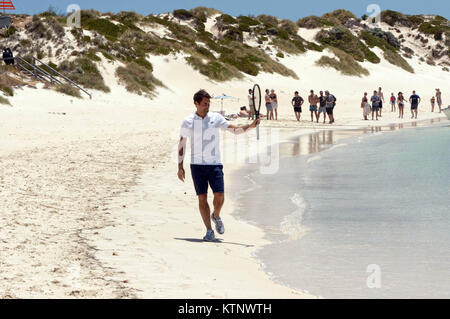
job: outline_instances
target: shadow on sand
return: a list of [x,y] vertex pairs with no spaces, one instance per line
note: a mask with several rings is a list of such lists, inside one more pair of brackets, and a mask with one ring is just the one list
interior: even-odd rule
[[[215,243],[224,244],[237,245],[242,246],[250,248],[255,246],[253,245],[238,243],[230,242],[226,242],[221,239],[216,239],[216,240],[211,243]],[[194,243],[207,243],[201,239],[195,238],[174,238],[175,240],[179,240],[186,241]]]

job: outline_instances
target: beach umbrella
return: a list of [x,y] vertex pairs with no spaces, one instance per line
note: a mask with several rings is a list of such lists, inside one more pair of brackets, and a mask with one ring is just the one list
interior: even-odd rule
[[235,97],[226,95],[224,92],[222,95],[213,97],[213,99],[220,100],[221,100],[221,112],[223,115],[223,101],[225,100],[229,100],[238,99]]

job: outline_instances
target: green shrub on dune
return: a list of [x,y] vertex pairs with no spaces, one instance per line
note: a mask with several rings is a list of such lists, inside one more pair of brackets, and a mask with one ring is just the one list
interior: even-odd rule
[[116,72],[116,76],[119,78],[119,82],[126,86],[127,91],[141,95],[151,98],[155,97],[155,91],[157,86],[163,86],[162,82],[155,78],[150,70],[134,62],[130,62],[125,67],[121,66],[117,68]]
[[71,62],[67,61],[62,62],[58,67],[59,71],[71,79],[71,80],[85,88],[99,90],[107,93],[110,92],[110,88],[107,87],[101,74],[94,62],[93,62],[87,58],[78,58]]
[[323,67],[330,67],[335,69],[345,75],[362,77],[361,76],[365,75],[369,75],[369,71],[363,67],[350,55],[339,49],[335,48],[329,48],[334,53],[337,58],[333,58],[326,56],[322,56],[317,62],[316,60],[316,65]]
[[316,39],[323,45],[330,46],[341,50],[351,55],[356,60],[360,62],[367,60],[372,63],[378,63],[382,60],[363,43],[347,29],[343,27],[339,26],[333,28],[330,30],[322,30],[317,34]]
[[400,55],[396,52],[391,50],[387,50],[385,51],[384,52],[384,58],[389,62],[392,64],[397,66],[411,73],[414,73],[414,70],[410,64]]
[[419,28],[419,31],[425,34],[433,35],[435,39],[439,41],[443,39],[443,34],[447,32],[447,33],[450,32],[450,28],[448,25],[444,24],[434,24],[428,22],[422,23]]
[[187,10],[183,9],[178,9],[173,11],[173,16],[181,20],[189,20],[193,18],[194,17],[193,13]]
[[186,57],[186,61],[196,70],[207,77],[212,80],[219,81],[227,81],[233,79],[238,79],[242,78],[242,73],[240,73],[238,69],[229,65],[223,63],[219,61],[203,59],[197,56],[189,56],[191,57]]
[[10,101],[7,99],[1,96],[0,97],[0,104],[9,105],[11,105]]
[[69,84],[61,84],[63,85],[58,85],[55,87],[56,91],[64,94],[78,98],[82,98],[80,93],[79,89]]
[[351,12],[347,10],[342,9],[338,9],[330,13],[327,13],[322,16],[322,19],[329,22],[333,22],[335,24],[339,24],[343,25],[347,22],[352,19],[357,20],[357,17]]
[[383,38],[375,36],[377,30],[371,30],[367,31],[361,31],[361,37],[366,43],[370,48],[377,47],[383,50],[385,59],[392,64],[397,66],[411,73],[414,73],[414,70],[404,58],[398,53],[398,49],[390,44]]
[[326,27],[335,26],[336,24],[337,23],[322,18],[317,16],[310,16],[297,20],[297,25],[302,28],[313,29]]

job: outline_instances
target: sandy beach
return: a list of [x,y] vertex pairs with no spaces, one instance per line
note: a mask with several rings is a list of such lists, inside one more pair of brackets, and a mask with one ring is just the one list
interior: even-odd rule
[[[127,92],[125,88],[117,84],[114,73],[120,62],[109,63],[103,57],[101,71],[112,93],[95,92],[92,100],[75,98],[44,89],[42,84],[16,90],[14,97],[9,98],[12,106],[0,105],[0,201],[1,205],[0,230],[0,298],[309,298],[315,298],[306,292],[292,289],[273,281],[260,262],[254,258],[256,252],[269,243],[263,230],[233,215],[235,203],[228,199],[222,213],[227,230],[220,243],[201,242],[204,232],[187,163],[187,181],[183,184],[177,178],[177,163],[173,160],[179,138],[179,129],[183,118],[193,112],[192,96],[201,87],[216,95],[224,93],[238,98],[223,103],[226,114],[237,113],[240,106],[248,104],[246,93],[255,82],[264,88],[275,88],[279,96],[279,122],[262,121],[262,135],[273,129],[278,129],[280,139],[271,143],[287,141],[298,135],[331,130],[364,129],[377,131],[376,127],[411,123],[438,118],[443,119],[445,115],[430,112],[429,99],[437,87],[442,88],[445,104],[450,74],[415,60],[411,62],[417,73],[413,75],[382,61],[379,65],[362,63],[372,74],[364,79],[339,75],[334,69],[316,67],[314,63],[320,56],[319,52],[309,51],[303,55],[286,57],[284,64],[298,71],[300,80],[266,73],[220,84],[209,80],[188,66],[181,54],[164,57],[150,56],[155,76],[166,85],[153,100]],[[383,87],[386,101],[391,92],[403,91],[407,97],[414,88],[423,97],[418,121],[410,119],[409,104],[405,106],[405,119],[400,119],[386,104],[380,121],[363,121],[360,103],[363,92],[371,92],[379,86]],[[310,89],[329,90],[338,98],[335,125],[312,123],[306,106],[300,122],[296,122],[290,104],[294,91],[298,89],[305,100]],[[232,151],[250,156],[256,151],[254,130]],[[245,162],[225,163],[225,173],[239,169]],[[214,100],[210,111],[220,111],[220,101]],[[235,139],[229,134],[224,134],[225,141]],[[232,184],[239,184],[240,180],[227,180]],[[234,123],[248,123],[245,118]]]

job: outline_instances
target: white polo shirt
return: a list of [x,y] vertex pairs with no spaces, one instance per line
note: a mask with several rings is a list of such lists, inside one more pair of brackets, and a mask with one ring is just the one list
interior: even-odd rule
[[205,118],[202,118],[194,112],[194,113],[185,118],[182,124],[180,136],[184,138],[190,138],[191,148],[191,164],[198,165],[221,165],[220,142],[219,129],[226,130],[230,124],[223,116],[218,113],[212,112],[208,113]]

